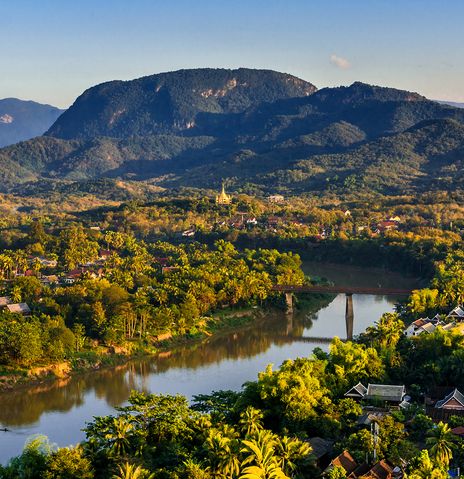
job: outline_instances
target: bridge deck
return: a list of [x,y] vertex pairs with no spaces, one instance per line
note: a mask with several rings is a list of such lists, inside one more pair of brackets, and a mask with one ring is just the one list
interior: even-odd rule
[[272,288],[274,291],[285,292],[317,293],[336,294],[359,294],[382,295],[398,296],[401,295],[409,295],[412,291],[408,289],[402,289],[375,287],[367,288],[369,287],[355,287],[333,286],[319,286],[315,285],[307,286],[285,285],[276,285]]

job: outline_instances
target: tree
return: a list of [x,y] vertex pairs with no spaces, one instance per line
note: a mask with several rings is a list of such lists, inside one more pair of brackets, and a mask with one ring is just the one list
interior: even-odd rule
[[130,441],[131,433],[133,429],[133,425],[123,416],[118,417],[113,419],[113,421],[108,430],[105,437],[106,438],[111,449],[111,453],[117,456],[125,456],[129,452],[131,445]]
[[11,460],[5,468],[1,477],[7,479],[43,479],[47,466],[47,458],[52,452],[52,448],[46,436],[37,435],[28,440],[21,455]]
[[241,428],[241,432],[246,436],[251,436],[256,435],[259,431],[263,429],[262,421],[263,417],[263,412],[251,406],[249,406],[241,413],[240,417],[239,424]]
[[279,370],[273,371],[270,364],[265,371],[258,374],[257,390],[264,407],[271,417],[279,419],[288,426],[292,423],[304,421],[315,414],[315,408],[320,406],[327,391],[321,383],[320,378],[323,373],[323,363],[309,359],[299,358],[295,360],[288,360],[283,363]]
[[334,466],[329,472],[326,477],[329,479],[347,479],[346,472],[344,468],[340,466]]
[[84,347],[85,341],[85,328],[83,324],[79,323],[75,323],[73,326],[72,331],[74,335],[75,345],[75,351],[78,352]]
[[335,336],[330,346],[329,363],[333,369],[334,374],[333,378],[337,378],[338,387],[341,391],[349,385],[353,385],[360,381],[381,378],[384,372],[384,367],[380,357],[375,349],[364,345],[355,343],[351,341],[343,342]]
[[452,458],[452,450],[455,446],[454,442],[455,439],[450,427],[446,423],[440,422],[436,426],[432,427],[427,433],[426,445],[427,445],[429,451],[440,466],[447,468]]
[[381,350],[390,349],[394,349],[403,334],[404,328],[404,324],[397,313],[384,313],[381,317],[378,322],[376,322],[374,327],[367,328],[366,335],[371,336]]
[[83,457],[83,451],[81,447],[77,446],[78,447],[61,448],[54,452],[47,458],[46,471],[44,475],[44,479],[93,479],[94,475],[91,463],[87,458]]
[[239,479],[289,479],[287,475],[284,473],[279,464],[279,457],[275,454],[277,444],[276,439],[270,431],[263,430],[258,432],[254,438],[249,440],[242,440],[243,446],[241,450],[245,457],[241,464],[241,471]]
[[422,450],[419,456],[413,460],[406,476],[405,474],[405,479],[447,479],[449,476],[447,471],[441,467],[437,467],[430,458],[429,454],[427,450]]
[[140,466],[137,466],[127,462],[122,466],[118,466],[118,473],[113,475],[113,479],[152,479],[156,476]]

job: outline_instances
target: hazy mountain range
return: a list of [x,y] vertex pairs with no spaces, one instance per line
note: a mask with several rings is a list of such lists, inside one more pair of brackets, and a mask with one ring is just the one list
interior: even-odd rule
[[347,87],[317,89],[310,83],[290,75],[267,70],[194,69],[154,75],[131,81],[112,81],[88,89],[53,123],[44,136],[0,149],[0,187],[4,192],[28,181],[46,180],[46,185],[61,180],[83,181],[103,178],[148,180],[165,187],[191,186],[216,187],[222,178],[228,178],[234,188],[257,188],[270,191],[309,191],[370,189],[390,193],[462,186],[462,160],[464,156],[464,110],[429,100],[415,93],[357,83]]
[[7,98],[5,99],[0,99],[0,147],[12,144],[41,135],[46,132],[64,110],[49,105],[45,105],[31,101],[26,101],[13,98]]

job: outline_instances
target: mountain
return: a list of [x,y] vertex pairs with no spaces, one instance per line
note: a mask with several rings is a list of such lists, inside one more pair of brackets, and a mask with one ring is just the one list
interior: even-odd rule
[[25,101],[14,98],[8,98],[4,99],[0,99],[0,147],[12,144],[41,135],[48,130],[63,111],[50,105],[45,105],[31,101]]
[[188,130],[194,127],[197,115],[202,113],[219,114],[235,114],[265,102],[273,102],[280,99],[305,96],[313,93],[317,88],[312,84],[290,75],[267,70],[254,70],[242,68],[236,70],[214,69],[197,69],[157,74],[130,81],[114,81],[95,86],[84,92],[76,101],[48,131],[47,135],[63,139],[92,138],[99,136],[122,138]]
[[[464,110],[429,100],[415,93],[356,82],[349,86],[317,90],[312,84],[287,74],[264,70],[198,69],[159,74],[127,82],[109,82],[89,89],[51,126],[46,135],[0,149],[0,190],[7,191],[29,181],[43,180],[50,187],[54,180],[77,181],[93,181],[99,179],[147,180],[162,187],[216,187],[221,178],[228,178],[233,187],[239,189],[248,185],[268,191],[338,191],[368,188],[384,193],[394,193],[446,186],[451,171],[459,165],[464,142]],[[455,187],[460,185],[460,175],[456,173]]]
[[460,102],[445,101],[441,100],[437,100],[438,102],[439,103],[451,106],[458,108],[464,108],[464,103]]

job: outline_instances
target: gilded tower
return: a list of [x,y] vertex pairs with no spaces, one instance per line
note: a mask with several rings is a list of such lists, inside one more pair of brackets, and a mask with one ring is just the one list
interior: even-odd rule
[[216,196],[216,204],[225,205],[227,205],[231,203],[231,196],[228,195],[225,191],[225,186],[223,181],[222,185],[222,189],[220,194]]

